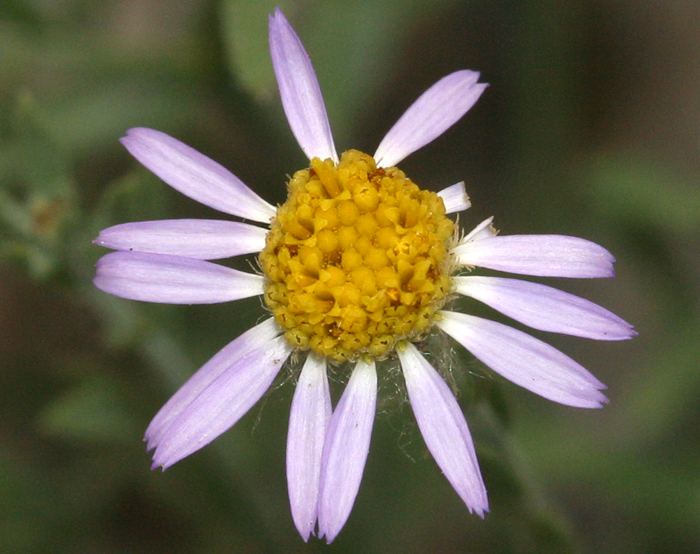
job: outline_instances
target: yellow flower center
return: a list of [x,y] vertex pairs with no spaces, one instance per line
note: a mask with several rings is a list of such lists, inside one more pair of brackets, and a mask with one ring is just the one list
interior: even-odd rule
[[354,360],[365,354],[379,359],[389,354],[400,339],[416,340],[428,330],[450,291],[451,258],[448,250],[454,233],[454,223],[445,216],[444,202],[436,193],[422,190],[395,167],[377,168],[373,158],[355,149],[344,153],[339,164],[314,158],[309,169],[296,172],[288,185],[289,195],[287,202],[279,208],[259,260],[266,277],[265,302],[285,331],[285,338],[294,346],[304,350],[309,349],[337,361]]

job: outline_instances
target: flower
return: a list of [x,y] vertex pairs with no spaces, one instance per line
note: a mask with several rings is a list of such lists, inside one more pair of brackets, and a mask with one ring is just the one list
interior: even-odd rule
[[[534,329],[602,340],[626,340],[635,334],[630,325],[598,305],[552,288],[523,280],[466,274],[475,267],[525,275],[580,278],[613,277],[613,256],[600,246],[580,238],[551,235],[497,236],[489,218],[460,240],[455,224],[446,215],[466,210],[470,205],[463,182],[436,193],[420,190],[395,164],[442,134],[471,108],[486,87],[472,71],[456,71],[434,84],[405,113],[384,138],[373,157],[351,150],[338,157],[313,66],[296,34],[279,9],[269,18],[271,55],[287,120],[311,167],[291,177],[288,201],[278,209],[267,203],[222,166],[171,137],[151,129],[132,128],[121,141],[136,159],[176,190],[208,206],[243,219],[267,225],[269,229],[243,222],[187,219],[126,223],[103,230],[95,243],[117,250],[100,258],[94,284],[105,292],[134,300],[180,304],[215,303],[262,295],[272,316],[235,339],[194,374],[155,416],[145,434],[155,467],[167,468],[207,444],[232,426],[262,397],[293,352],[307,352],[292,401],[287,444],[287,478],[293,520],[304,541],[314,534],[333,542],[347,520],[358,492],[370,444],[377,399],[377,364],[398,357],[417,424],[433,457],[468,509],[482,516],[488,509],[487,494],[465,417],[445,380],[419,350],[428,333],[445,332],[498,374],[550,400],[577,407],[596,408],[607,402],[603,384],[573,360],[545,343],[507,325],[446,309],[448,298],[456,294],[473,298]],[[340,401],[333,411],[326,372],[328,364],[355,364]],[[208,261],[258,252],[262,274],[242,272]]]

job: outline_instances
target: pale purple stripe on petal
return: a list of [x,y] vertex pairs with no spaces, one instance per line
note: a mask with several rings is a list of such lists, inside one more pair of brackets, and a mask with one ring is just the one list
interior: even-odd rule
[[496,322],[465,314],[443,311],[438,325],[486,365],[510,381],[546,398],[569,406],[588,408],[600,408],[608,399],[599,391],[606,387],[578,363],[554,348],[518,330]]
[[614,277],[613,267],[614,257],[604,248],[590,241],[575,237],[556,235],[510,235],[463,243],[455,247],[453,251],[457,259],[457,263],[463,266],[475,266],[519,274],[553,277],[586,278]]
[[438,81],[417,99],[402,116],[382,140],[374,156],[378,167],[390,167],[396,165],[409,155],[437,138],[458,121],[474,104],[488,85],[478,82],[479,72],[463,70],[451,74]]
[[147,429],[145,434],[148,450],[151,450],[160,444],[164,435],[168,428],[202,391],[236,362],[248,354],[265,346],[283,332],[272,317],[248,330],[222,349],[194,374],[187,381],[168,401],[161,409],[154,418]]
[[269,38],[272,61],[284,110],[291,129],[300,147],[309,159],[316,157],[322,160],[329,158],[338,164],[338,158],[320,87],[311,62],[299,38],[278,7],[269,19]]
[[150,302],[180,304],[205,304],[226,302],[263,294],[263,277],[229,268],[206,261],[169,255],[135,252],[112,252],[98,260],[94,284],[103,291],[124,298]]
[[486,489],[482,479],[474,446],[465,418],[451,390],[439,374],[410,342],[397,349],[406,383],[409,400],[421,433],[430,452],[450,483],[469,509],[482,517],[488,509],[488,502]]
[[443,200],[447,214],[455,213],[466,210],[471,206],[471,203],[465,189],[465,183],[462,181],[446,188],[437,193]]
[[375,362],[358,361],[344,392],[331,418],[323,450],[318,514],[319,526],[319,537],[326,537],[328,544],[334,540],[348,519],[358,492],[368,454],[376,408],[377,388],[377,379]]
[[287,481],[292,514],[297,530],[306,542],[316,526],[321,462],[324,442],[332,410],[325,358],[311,352],[302,369],[293,397],[290,415],[287,443]]
[[207,260],[226,258],[246,254],[259,252],[265,247],[265,240],[268,230],[244,223],[229,221],[188,219],[147,221],[121,224],[102,230],[94,243],[117,250],[147,252],[174,255],[191,258]]
[[284,337],[280,336],[238,358],[204,389],[167,428],[156,447],[153,458],[153,468],[160,467],[165,469],[208,444],[235,424],[263,395],[269,388],[283,364],[292,352],[293,348]]
[[122,143],[137,160],[168,184],[183,194],[201,203],[220,211],[253,221],[268,223],[276,214],[276,209],[261,198],[232,173],[216,162],[192,148],[162,132],[145,128],[134,128],[127,131],[127,136],[121,139]]
[[452,278],[455,292],[479,300],[513,319],[538,330],[560,333],[598,340],[622,340],[631,338],[635,333],[630,325],[611,312],[594,303],[571,294],[540,284],[514,279],[479,276],[461,276]]

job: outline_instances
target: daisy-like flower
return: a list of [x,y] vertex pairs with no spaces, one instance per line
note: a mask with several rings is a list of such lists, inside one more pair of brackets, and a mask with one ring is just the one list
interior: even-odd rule
[[[121,141],[136,159],[179,192],[219,211],[266,226],[219,220],[167,220],[120,224],[102,231],[95,243],[117,250],[99,259],[95,284],[108,293],[135,300],[178,304],[215,303],[262,295],[271,316],[230,343],[193,375],[156,415],[145,434],[149,450],[154,449],[153,467],[167,468],[206,445],[236,423],[263,395],[295,350],[305,355],[292,402],[287,442],[287,479],[293,520],[304,541],[314,534],[333,542],[346,522],[356,498],[369,449],[377,398],[377,365],[398,358],[416,421],[431,455],[470,511],[482,516],[488,509],[487,496],[467,422],[448,384],[419,350],[429,333],[445,332],[498,374],[545,398],[570,406],[596,408],[605,403],[604,385],[577,363],[554,348],[514,328],[482,318],[444,309],[453,294],[471,297],[534,329],[602,340],[623,340],[635,334],[630,325],[598,305],[543,285],[515,279],[465,274],[477,267],[524,275],[578,278],[613,277],[613,256],[600,246],[580,238],[552,235],[497,236],[489,218],[461,239],[454,222],[445,215],[466,210],[470,204],[462,182],[436,193],[420,189],[395,165],[455,124],[471,108],[486,87],[473,71],[457,71],[429,88],[405,113],[383,139],[373,157],[354,150],[337,155],[319,85],[303,45],[279,9],[269,20],[271,56],[286,116],[299,145],[310,160],[310,167],[295,173],[288,185],[288,202],[276,209],[220,165],[164,133],[144,128],[131,129]],[[328,363],[352,369],[341,399],[333,410],[327,376]],[[208,261],[258,252],[262,274],[241,272]]]

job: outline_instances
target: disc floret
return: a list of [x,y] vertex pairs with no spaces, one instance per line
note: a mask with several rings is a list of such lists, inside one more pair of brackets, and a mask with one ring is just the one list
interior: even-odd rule
[[309,169],[297,171],[288,184],[288,201],[279,208],[259,260],[266,277],[265,302],[285,331],[285,337],[296,348],[314,351],[336,361],[354,360],[366,354],[376,358],[386,357],[400,340],[416,340],[429,329],[450,291],[451,262],[449,249],[454,232],[454,223],[446,217],[443,200],[433,192],[422,190],[396,167],[378,168],[372,156],[351,149],[343,154],[339,164],[314,158]]

